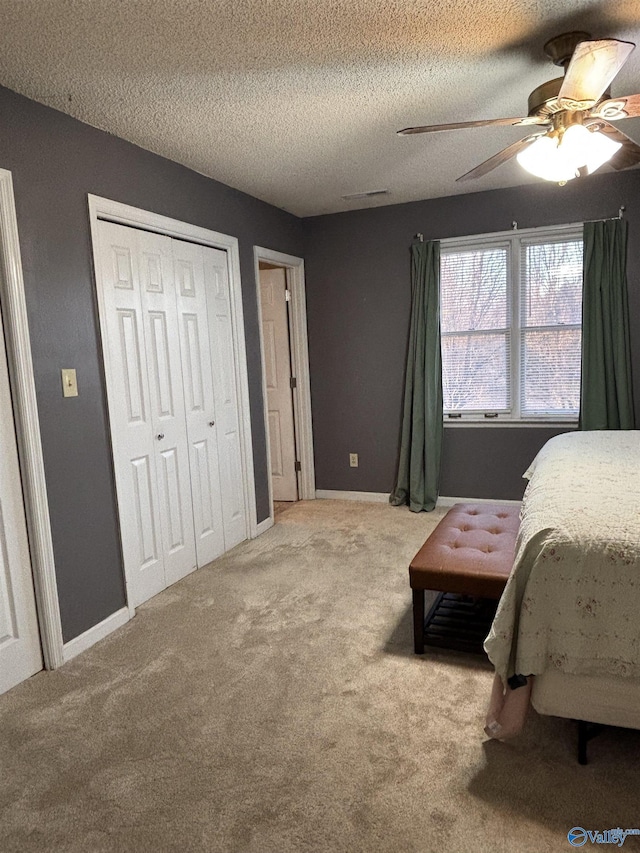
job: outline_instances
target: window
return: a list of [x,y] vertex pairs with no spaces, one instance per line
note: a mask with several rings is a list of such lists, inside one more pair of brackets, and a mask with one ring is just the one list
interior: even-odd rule
[[580,388],[582,277],[582,229],[574,227],[523,232],[500,236],[444,241],[441,247],[441,311],[443,390],[445,420],[494,420],[499,421],[574,420],[578,417]]

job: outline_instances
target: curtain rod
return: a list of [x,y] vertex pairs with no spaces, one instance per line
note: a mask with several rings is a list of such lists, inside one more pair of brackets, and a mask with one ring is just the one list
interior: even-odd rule
[[[591,220],[585,220],[579,223],[570,223],[553,226],[533,226],[524,230],[534,230],[537,228],[569,228],[589,222],[600,222],[618,220],[623,219],[626,208],[624,205],[620,207],[616,216],[607,217]],[[465,235],[453,238],[434,238],[442,241],[451,240],[463,240],[469,237],[482,237],[483,234]],[[424,243],[424,234],[419,232],[415,234],[414,239]],[[518,231],[518,223],[514,219],[511,224],[511,231]],[[494,232],[497,233],[508,233],[506,232]]]
[[[581,224],[596,222],[612,221],[617,220],[622,220],[626,208],[625,206],[621,206],[618,211],[618,215],[614,216],[607,217],[590,220],[584,220]],[[517,231],[518,229],[518,223],[514,220],[511,224],[512,230]],[[548,226],[536,226],[544,228]]]

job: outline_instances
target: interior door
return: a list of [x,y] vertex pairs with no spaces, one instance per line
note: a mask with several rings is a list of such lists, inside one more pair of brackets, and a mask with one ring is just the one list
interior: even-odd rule
[[172,239],[172,246],[176,285],[179,338],[182,355],[182,370],[191,474],[194,523],[198,565],[203,566],[225,552],[225,543],[218,452],[218,428],[214,395],[215,371],[212,367],[211,348],[208,321],[203,254],[202,246]]
[[196,567],[184,408],[176,323],[175,296],[170,239],[107,222],[99,222],[102,314],[106,330],[106,367],[116,486],[129,602],[136,607]]
[[296,501],[298,497],[297,482],[294,416],[292,394],[290,382],[291,375],[290,347],[287,314],[285,269],[260,270],[261,314],[264,348],[272,490],[274,501]]
[[18,459],[3,333],[0,317],[0,410],[3,414],[0,420],[0,693],[4,692],[42,669],[42,658],[37,618]]
[[247,538],[247,521],[244,497],[237,384],[227,258],[226,252],[203,246],[201,250],[203,254],[205,285],[212,359],[211,368],[214,378],[214,397],[216,414],[225,547],[226,551]]

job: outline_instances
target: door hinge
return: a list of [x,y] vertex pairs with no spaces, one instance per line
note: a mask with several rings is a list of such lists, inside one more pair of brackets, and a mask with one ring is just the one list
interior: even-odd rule
[[285,292],[285,299],[287,302],[291,301],[291,291],[288,289],[286,289]]
[[300,472],[301,470],[301,462],[298,460],[296,460],[295,463],[295,470],[296,472]]
[[295,377],[291,377],[290,380],[290,388],[293,389],[297,388],[297,378]]

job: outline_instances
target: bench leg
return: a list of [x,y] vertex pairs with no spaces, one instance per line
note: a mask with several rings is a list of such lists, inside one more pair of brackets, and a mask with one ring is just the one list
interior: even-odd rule
[[424,654],[424,633],[425,611],[425,603],[424,590],[420,589],[413,589],[413,615],[414,637],[414,650],[416,654]]

